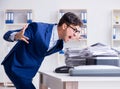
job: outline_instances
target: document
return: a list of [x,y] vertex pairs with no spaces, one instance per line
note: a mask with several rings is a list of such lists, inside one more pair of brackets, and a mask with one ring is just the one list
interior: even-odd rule
[[84,65],[80,66],[74,67],[74,69],[79,70],[85,70],[98,69],[120,69],[120,67],[109,65]]

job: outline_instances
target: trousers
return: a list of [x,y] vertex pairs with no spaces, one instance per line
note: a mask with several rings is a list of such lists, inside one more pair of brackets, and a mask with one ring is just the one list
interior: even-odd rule
[[32,82],[32,79],[22,78],[18,76],[15,75],[15,74],[11,72],[9,68],[10,68],[8,65],[4,65],[4,69],[7,75],[12,82],[16,88],[17,89],[36,89]]

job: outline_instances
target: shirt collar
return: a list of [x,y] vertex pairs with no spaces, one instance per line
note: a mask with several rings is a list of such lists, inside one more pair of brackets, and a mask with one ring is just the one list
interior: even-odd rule
[[58,32],[57,25],[54,25],[52,35],[52,40],[55,41],[59,40]]

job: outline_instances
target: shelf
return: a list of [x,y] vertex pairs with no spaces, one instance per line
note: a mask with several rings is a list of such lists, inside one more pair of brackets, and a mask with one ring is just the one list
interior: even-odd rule
[[119,26],[120,22],[120,10],[118,9],[114,9],[112,12],[112,23],[114,24],[118,24]]
[[120,41],[120,39],[111,39],[114,41]]
[[114,9],[112,12],[112,47],[116,48],[120,48],[120,9]]
[[33,13],[31,9],[9,9],[5,11],[6,16],[5,23],[8,24],[21,23],[31,23],[33,18],[32,15]]
[[14,87],[14,84],[10,82],[7,82],[3,84],[5,85],[3,86],[8,87]]
[[113,27],[117,27],[120,28],[120,24],[113,24]]

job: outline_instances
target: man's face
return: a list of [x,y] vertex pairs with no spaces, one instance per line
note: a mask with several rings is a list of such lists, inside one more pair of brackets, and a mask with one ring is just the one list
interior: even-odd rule
[[66,25],[66,28],[64,34],[63,40],[66,42],[71,41],[69,40],[79,39],[80,37],[80,27],[78,26],[70,25]]

